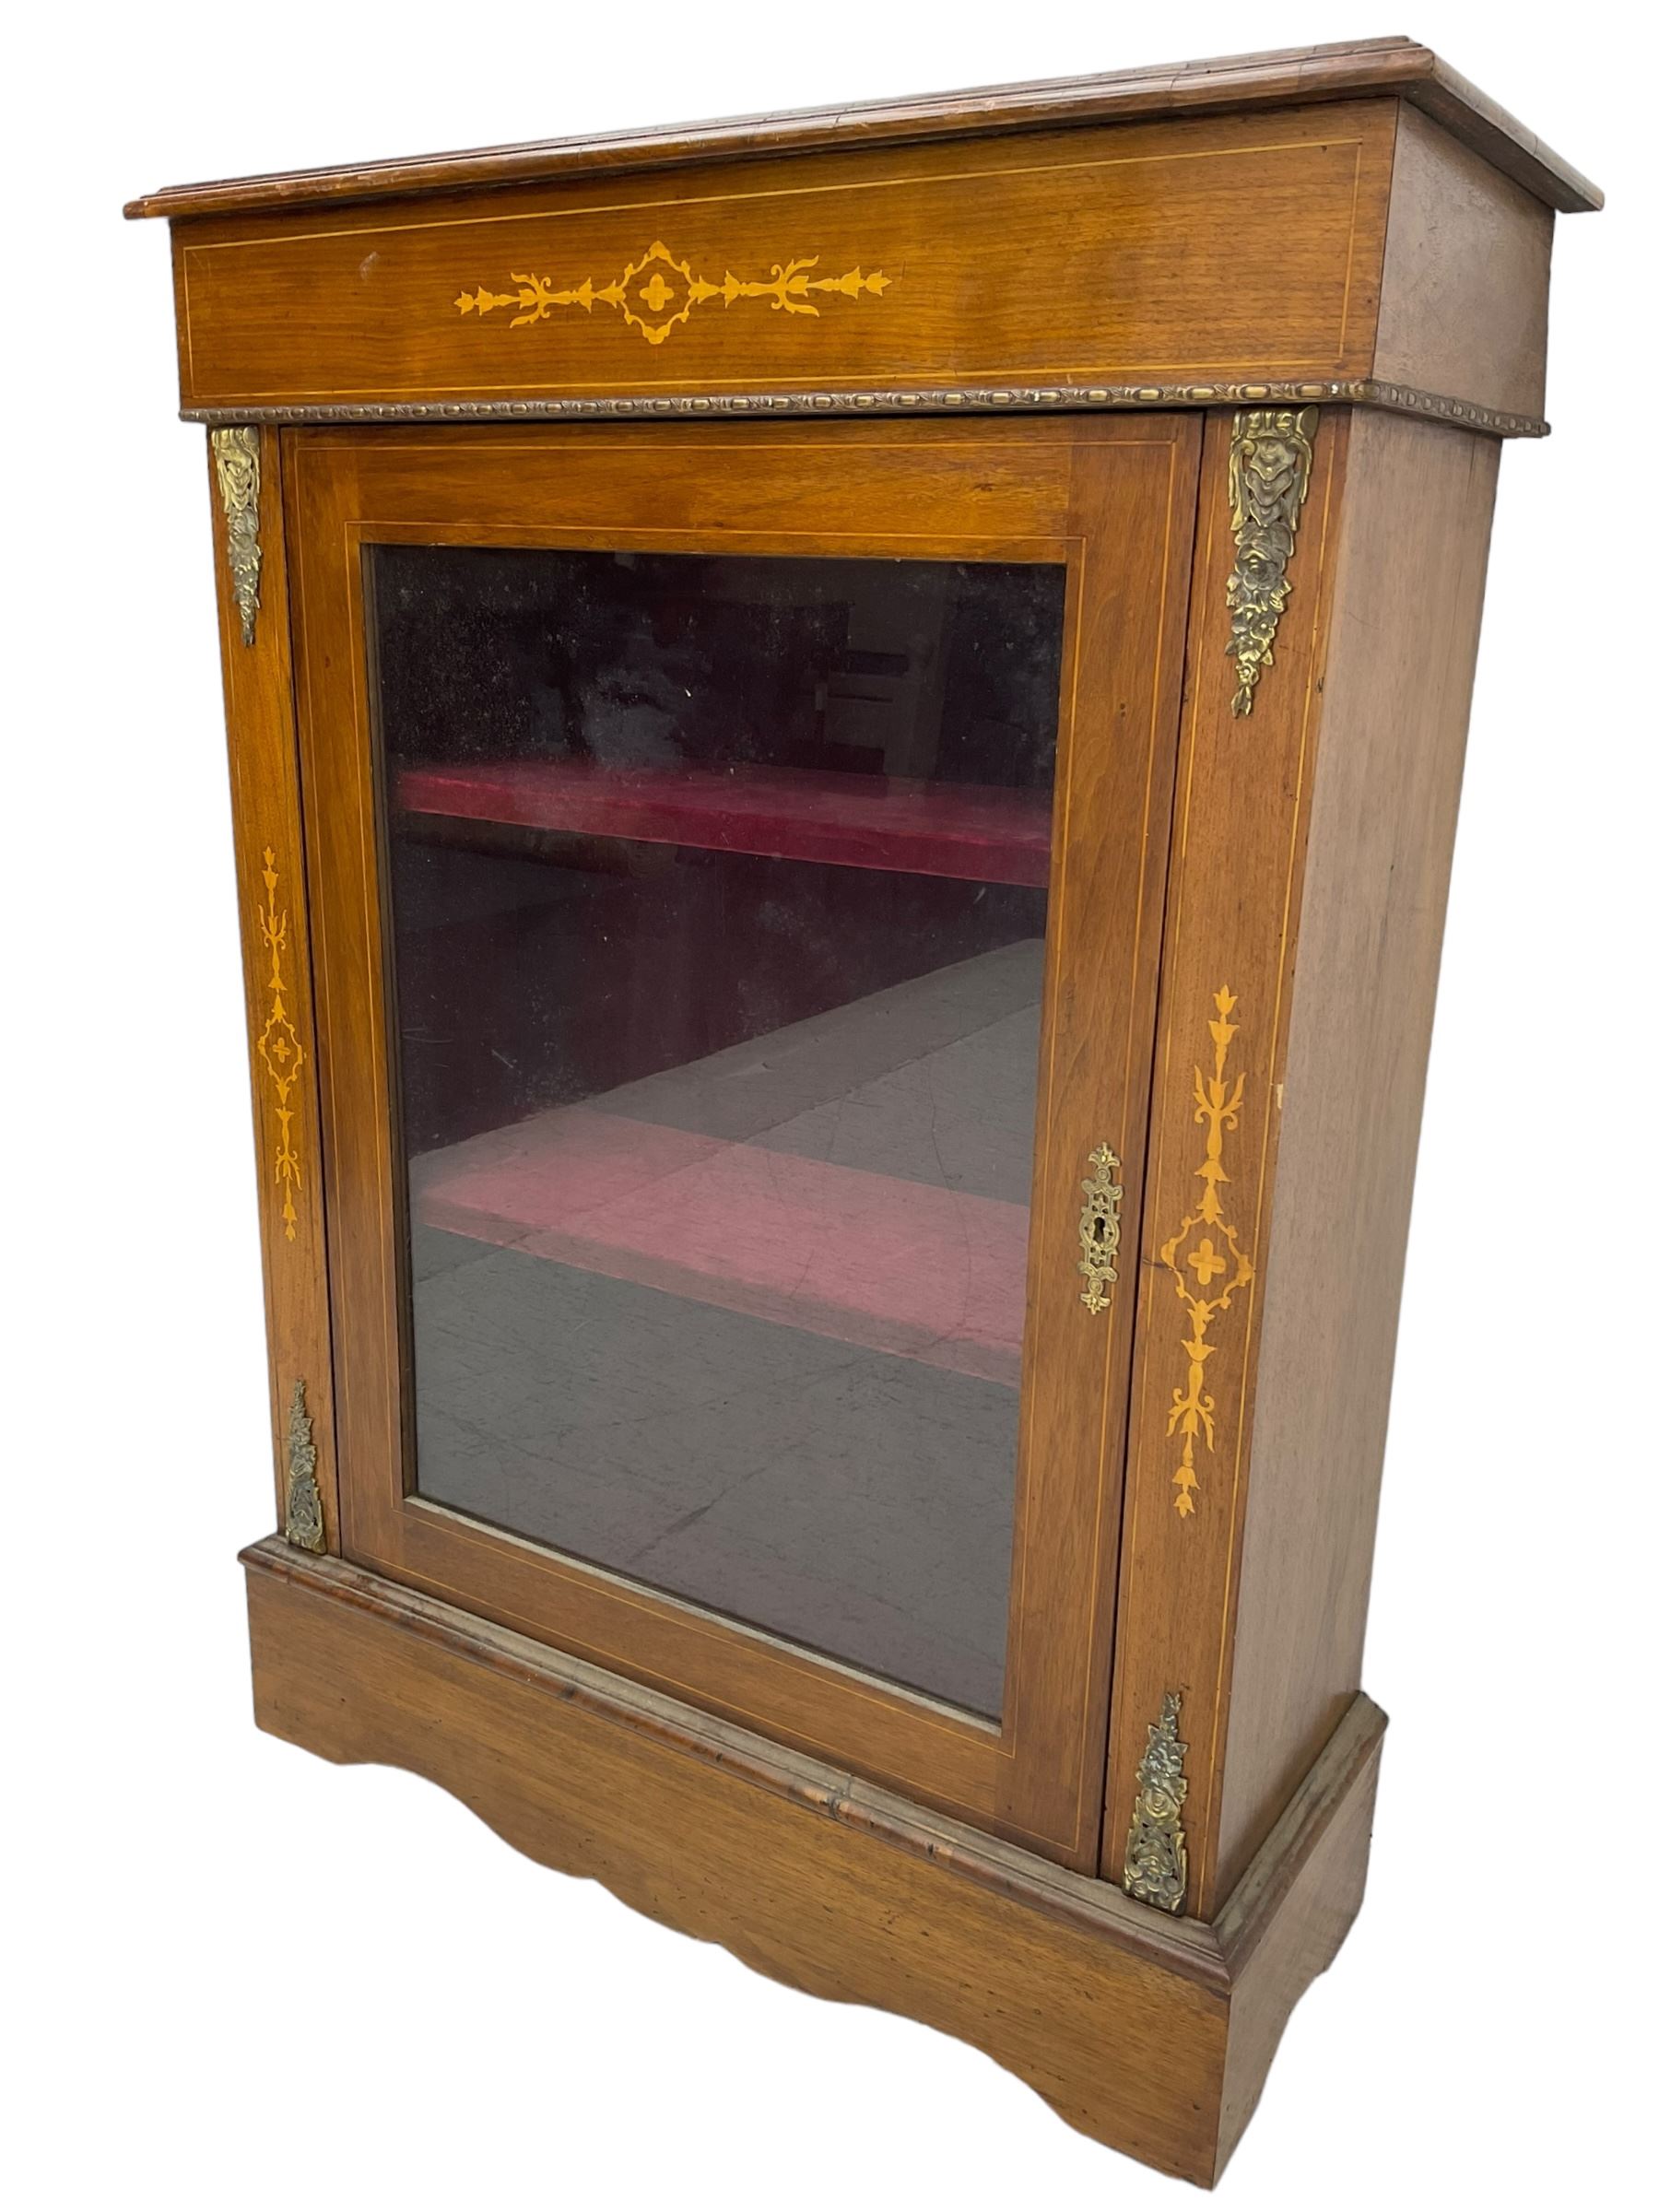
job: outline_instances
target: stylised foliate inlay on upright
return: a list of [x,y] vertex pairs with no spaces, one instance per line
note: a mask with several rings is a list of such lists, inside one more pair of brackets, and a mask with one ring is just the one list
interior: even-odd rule
[[272,1172],[282,1195],[281,1215],[286,1241],[295,1241],[299,1216],[293,1200],[302,1180],[294,1130],[297,1106],[293,1100],[299,1075],[307,1055],[288,1009],[288,986],[282,963],[289,949],[289,918],[287,907],[278,910],[276,895],[279,879],[273,847],[264,850],[262,877],[267,898],[256,912],[259,942],[270,961],[265,985],[269,1002],[265,1018],[254,1043],[274,1096],[277,1132]]
[[1182,1452],[1174,1476],[1176,1511],[1183,1519],[1193,1515],[1198,1485],[1194,1449],[1199,1435],[1213,1453],[1215,1441],[1215,1397],[1205,1387],[1205,1368],[1217,1347],[1207,1334],[1216,1315],[1230,1309],[1233,1294],[1253,1280],[1253,1265],[1222,1206],[1219,1187],[1230,1180],[1223,1161],[1224,1134],[1236,1129],[1244,1094],[1244,1077],[1228,1079],[1226,1060],[1238,1027],[1230,1018],[1239,1001],[1225,988],[1215,994],[1216,1018],[1207,1024],[1213,1049],[1211,1073],[1194,1066],[1194,1120],[1206,1129],[1205,1156],[1194,1172],[1204,1186],[1201,1201],[1162,1247],[1159,1257],[1172,1275],[1176,1294],[1187,1316],[1190,1333],[1182,1342],[1189,1362],[1185,1385],[1174,1387],[1167,1433],[1182,1437]]
[[1178,1690],[1165,1693],[1159,1719],[1148,1727],[1147,1747],[1137,1771],[1138,1787],[1125,1854],[1123,1885],[1129,1895],[1173,1914],[1182,1912],[1187,1890],[1187,1852],[1181,1815],[1189,1788],[1183,1770],[1187,1747],[1177,1735],[1182,1696]]
[[1317,408],[1241,410],[1235,418],[1230,455],[1230,493],[1236,557],[1226,592],[1233,623],[1225,653],[1235,660],[1238,683],[1231,703],[1234,716],[1250,714],[1263,670],[1273,665],[1273,641],[1291,590],[1287,573],[1308,488],[1318,412]]
[[258,429],[240,425],[214,429],[210,434],[216,474],[227,526],[228,559],[243,645],[252,647],[255,639],[262,558],[259,535],[260,456]]

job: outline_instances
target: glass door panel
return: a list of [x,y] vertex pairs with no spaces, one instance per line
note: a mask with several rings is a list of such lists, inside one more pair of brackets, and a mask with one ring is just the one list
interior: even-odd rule
[[1135,1282],[1126,1267],[1111,1305],[1081,1296],[1080,1185],[1102,1143],[1120,1158],[1125,1252],[1137,1223],[1201,422],[1147,417],[284,429],[281,449],[319,1035],[342,1550],[352,1564],[547,1645],[691,1708],[1088,1870],[1098,1864]]
[[987,1717],[1001,1714],[1013,1535],[1041,1005],[1066,578],[1060,563],[607,552],[394,544],[366,549],[405,1187],[415,1494]]

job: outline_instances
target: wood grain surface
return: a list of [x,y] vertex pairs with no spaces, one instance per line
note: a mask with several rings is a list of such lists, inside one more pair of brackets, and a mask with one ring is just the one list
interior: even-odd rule
[[1380,1715],[1368,1700],[1358,1697],[1215,1924],[1228,1962],[1233,1991],[1216,2172],[1222,2171],[1259,2100],[1274,2054],[1290,2013],[1312,1980],[1331,1965],[1363,1901],[1380,1766]]
[[1396,139],[1374,359],[1376,377],[1427,390],[1477,395],[1489,406],[1538,416],[1544,407],[1548,286],[1554,218],[1547,208],[1422,114],[1402,107]]
[[[1226,594],[1234,556],[1228,472],[1232,414],[1207,417],[1189,636],[1181,771],[1175,810],[1141,1265],[1104,1853],[1107,1869],[1120,1870],[1135,1793],[1135,1770],[1166,1691],[1180,1690],[1188,1785],[1189,1910],[1206,1917],[1220,1897],[1214,1863],[1238,1544],[1248,1465],[1250,1396],[1280,1120],[1278,1096],[1295,957],[1295,931],[1349,414],[1326,409],[1316,430],[1311,484],[1288,571],[1292,591],[1249,718],[1235,717]],[[1193,1398],[1192,1318],[1178,1295],[1165,1249],[1196,1219],[1204,1192],[1208,1131],[1195,1111],[1194,1082],[1213,1079],[1218,1047],[1212,1023],[1230,1025],[1223,1075],[1236,1111],[1221,1142],[1223,1214],[1252,1272],[1211,1321],[1197,1389],[1208,1410],[1172,1411]],[[1218,1300],[1225,1279],[1205,1262],[1202,1293]]]
[[228,560],[226,520],[209,453],[207,475],[211,500],[257,1166],[271,1396],[277,1526],[281,1526],[287,1494],[288,1426],[295,1384],[302,1382],[318,1459],[316,1470],[328,1542],[337,1544],[338,1523],[321,1124],[311,971],[311,933],[300,806],[287,598],[287,529],[276,434],[261,435],[259,608],[252,644],[245,643]]
[[1264,1850],[1224,1929],[1177,1921],[855,1779],[336,1560],[312,1561],[273,1541],[245,1552],[259,1725],[335,1761],[396,1764],[439,1783],[526,1854],[563,1872],[597,1878],[627,1903],[810,1994],[894,2009],[972,2043],[1027,2081],[1075,2127],[1162,2171],[1210,2185],[1249,2113],[1289,2008],[1339,1945],[1361,1892],[1382,1716],[1361,1697]]
[[[253,214],[181,224],[174,229],[182,405],[200,408],[840,388],[911,383],[1058,385],[1100,381],[1365,375],[1371,359],[1396,107],[1384,100],[946,145],[841,151],[618,180],[588,173],[533,188],[320,211],[302,219]],[[1270,253],[1247,249],[1266,206],[1275,209]]]
[[667,169],[730,154],[771,155],[853,145],[898,146],[1072,124],[1132,121],[1393,95],[1421,109],[1548,206],[1570,210],[1599,207],[1602,194],[1529,131],[1427,48],[1398,37],[1333,43],[1054,80],[722,121],[174,187],[135,199],[126,209],[128,216],[185,218],[220,212],[309,207],[331,203],[556,179],[576,171],[619,175],[644,169]]
[[[1207,1916],[1224,1898],[1357,1690],[1405,1239],[1499,448],[1467,433],[1358,411],[1324,414],[1291,574],[1292,594],[1249,720],[1230,716],[1222,597],[1232,554],[1224,468],[1228,418],[1206,446],[1154,1115],[1105,1846],[1107,1866],[1122,1861],[1140,1752],[1165,1690],[1182,1690],[1192,1909]],[[1194,1079],[1209,1077],[1218,993],[1229,999],[1228,1090],[1241,1086],[1223,1143],[1225,1209],[1252,1272],[1211,1324],[1191,1453],[1196,1485],[1181,1482],[1189,1326],[1167,1258],[1168,1241],[1195,1200],[1206,1135],[1194,1123]]]
[[1213,1894],[1227,1895],[1359,1685],[1406,1237],[1500,451],[1496,442],[1441,428],[1358,413],[1352,426],[1340,517],[1297,932],[1295,985],[1282,1067],[1283,1100],[1248,1453],[1249,1494],[1237,1567],[1237,1611]]

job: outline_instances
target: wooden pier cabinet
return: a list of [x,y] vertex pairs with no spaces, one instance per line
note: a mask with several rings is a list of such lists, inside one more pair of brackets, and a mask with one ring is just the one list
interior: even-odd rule
[[1501,441],[1539,436],[1553,214],[1596,206],[1595,189],[1420,46],[1386,41],[1036,87],[162,191],[128,210],[171,220],[183,414],[208,428],[262,1199],[278,1531],[244,1553],[260,1724],[329,1759],[403,1764],[454,1791],[514,1844],[808,1990],[894,2007],[982,2046],[1100,2140],[1208,2184],[1248,2119],[1285,2018],[1359,1905],[1383,1720],[1360,1686],[1363,1628],[1420,1098]]

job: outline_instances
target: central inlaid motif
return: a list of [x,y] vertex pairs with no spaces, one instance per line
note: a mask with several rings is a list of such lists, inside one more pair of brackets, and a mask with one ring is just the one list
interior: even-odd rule
[[772,264],[768,279],[744,279],[727,270],[718,283],[694,271],[689,261],[677,260],[659,239],[610,282],[601,285],[588,276],[578,285],[557,288],[549,279],[531,274],[512,274],[509,280],[516,291],[494,292],[481,286],[453,301],[460,312],[484,316],[498,309],[517,308],[509,327],[516,328],[547,320],[555,308],[579,308],[591,314],[596,304],[610,308],[653,346],[660,346],[700,308],[717,300],[728,308],[741,300],[764,300],[776,311],[816,318],[821,313],[811,294],[838,294],[855,300],[865,293],[879,298],[893,280],[879,269],[866,275],[859,266],[838,276],[813,276],[820,255]]

